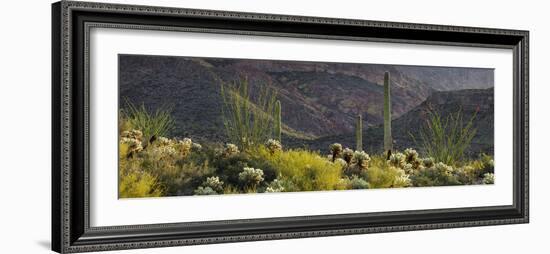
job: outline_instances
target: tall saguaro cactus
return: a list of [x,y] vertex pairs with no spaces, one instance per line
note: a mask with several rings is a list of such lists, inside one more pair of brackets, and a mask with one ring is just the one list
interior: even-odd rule
[[361,114],[359,114],[357,119],[356,128],[356,149],[357,151],[361,151],[363,150],[362,143],[362,118]]
[[275,136],[277,140],[281,143],[282,143],[282,126],[281,107],[281,102],[278,100],[277,99],[275,106]]
[[385,72],[384,79],[384,114],[383,112],[384,118],[384,151],[389,155],[391,153],[392,147],[391,121],[391,105],[390,82],[390,76],[389,72]]

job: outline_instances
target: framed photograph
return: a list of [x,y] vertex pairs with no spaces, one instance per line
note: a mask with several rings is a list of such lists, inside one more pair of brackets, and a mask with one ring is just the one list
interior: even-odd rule
[[63,1],[52,5],[52,137],[52,250],[63,253],[356,234],[523,223],[529,222],[528,151],[528,31],[218,11]]

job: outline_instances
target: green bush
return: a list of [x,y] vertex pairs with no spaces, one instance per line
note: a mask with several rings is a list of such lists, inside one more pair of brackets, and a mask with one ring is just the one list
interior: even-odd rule
[[461,183],[459,180],[452,167],[445,164],[441,162],[439,162],[434,165],[430,167],[423,168],[415,172],[411,177],[412,182],[413,186],[420,186],[418,187],[427,186],[437,186],[460,185]]
[[281,176],[280,180],[289,181],[300,191],[329,190],[337,189],[342,174],[342,168],[340,164],[331,162],[317,153],[305,150],[289,150],[278,153],[272,154],[263,146],[255,150],[253,155],[256,159],[265,161]]
[[411,185],[411,182],[408,176],[403,169],[391,165],[385,160],[384,156],[372,156],[371,165],[367,171],[363,175],[369,184],[369,188],[394,188],[407,187]]

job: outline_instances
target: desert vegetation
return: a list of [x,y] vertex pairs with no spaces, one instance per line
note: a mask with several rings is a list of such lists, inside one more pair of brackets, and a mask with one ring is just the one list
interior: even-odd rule
[[443,117],[436,111],[430,111],[423,127],[411,127],[419,130],[411,134],[415,139],[416,147],[400,151],[393,149],[391,118],[390,77],[387,72],[384,78],[384,149],[375,154],[369,154],[363,151],[363,134],[362,115],[358,114],[355,135],[355,150],[335,142],[322,151],[299,148],[286,148],[282,140],[284,122],[281,117],[284,106],[277,98],[277,92],[264,86],[255,93],[251,93],[248,81],[244,78],[232,83],[221,84],[223,126],[227,139],[225,143],[196,143],[191,138],[171,136],[171,130],[174,126],[170,106],[151,111],[142,105],[134,105],[127,101],[127,106],[119,113],[119,198],[191,195],[202,195],[340,190],[484,184],[494,184],[494,162],[492,156],[482,153],[476,158],[467,157],[464,153],[476,132],[472,125],[473,117],[464,122],[461,111]]

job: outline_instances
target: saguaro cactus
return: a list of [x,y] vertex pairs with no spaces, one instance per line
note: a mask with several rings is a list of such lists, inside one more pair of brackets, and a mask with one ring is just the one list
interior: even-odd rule
[[275,106],[275,137],[281,144],[282,142],[282,127],[281,108],[281,102],[278,100],[277,99]]
[[384,79],[384,135],[384,150],[388,155],[391,153],[392,147],[391,120],[391,106],[390,83],[390,76],[389,72],[385,72]]
[[361,114],[359,114],[357,119],[356,128],[356,149],[357,151],[361,151],[363,150],[362,143],[362,118]]

